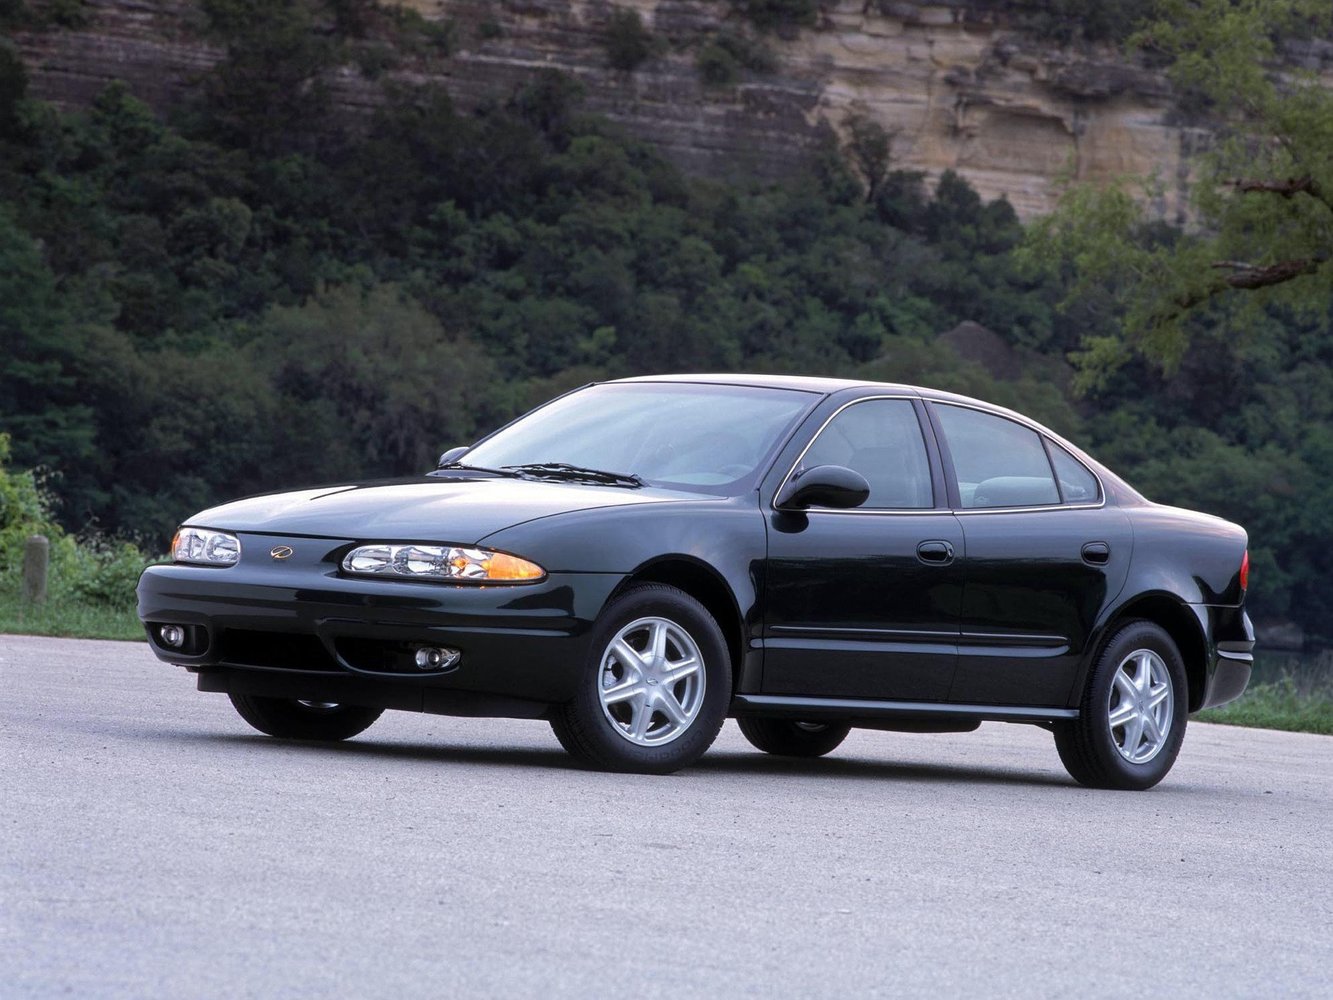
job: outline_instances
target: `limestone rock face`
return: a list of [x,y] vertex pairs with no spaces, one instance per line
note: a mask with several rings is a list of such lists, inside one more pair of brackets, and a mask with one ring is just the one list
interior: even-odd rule
[[[1155,211],[1172,220],[1182,213],[1191,152],[1207,139],[1206,133],[1177,124],[1165,80],[1122,59],[1112,48],[1071,50],[1019,33],[983,0],[824,1],[817,25],[766,37],[777,67],[770,72],[745,71],[729,86],[704,86],[695,62],[699,50],[715,32],[751,30],[730,4],[713,0],[474,0],[408,0],[426,19],[453,22],[455,44],[447,57],[406,54],[389,76],[441,82],[463,107],[505,97],[542,68],[558,69],[583,81],[589,107],[659,145],[668,156],[690,172],[724,178],[738,174],[774,178],[789,174],[855,114],[874,120],[893,133],[893,166],[938,174],[956,169],[988,199],[1004,195],[1025,218],[1051,209],[1061,177],[1092,179],[1129,175],[1156,180]],[[18,35],[36,95],[66,105],[84,104],[112,79],[126,79],[137,95],[161,107],[178,97],[223,54],[201,34],[202,14],[185,0],[89,0],[86,26]],[[608,18],[614,10],[636,9],[661,50],[630,73],[610,68],[606,45]],[[374,105],[376,88],[349,66],[332,81],[336,99],[350,110]],[[1322,65],[1329,54],[1312,50],[1306,57]]]

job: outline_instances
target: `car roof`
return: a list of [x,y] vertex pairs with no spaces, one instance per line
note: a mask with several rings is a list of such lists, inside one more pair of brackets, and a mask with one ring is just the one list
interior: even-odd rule
[[842,391],[855,390],[915,396],[938,401],[964,404],[1006,416],[1033,427],[1067,445],[1063,438],[1027,415],[985,400],[934,388],[905,384],[815,376],[772,374],[735,374],[701,373],[650,375],[623,378],[613,381],[617,383],[689,383],[781,388],[830,394]]
[[718,384],[789,389],[818,392],[826,394],[853,388],[886,389],[913,395],[920,394],[922,390],[915,386],[827,377],[771,374],[739,374],[699,373],[638,376],[616,380],[618,382],[650,382]]

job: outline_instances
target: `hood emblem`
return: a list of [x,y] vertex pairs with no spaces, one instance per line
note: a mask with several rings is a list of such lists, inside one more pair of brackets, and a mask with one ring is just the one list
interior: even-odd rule
[[284,545],[279,545],[272,548],[269,553],[270,557],[275,560],[285,560],[292,556],[294,551],[290,546]]

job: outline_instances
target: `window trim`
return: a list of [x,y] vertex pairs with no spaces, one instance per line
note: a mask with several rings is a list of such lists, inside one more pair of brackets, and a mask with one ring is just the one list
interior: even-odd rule
[[[1106,507],[1107,492],[1100,476],[1068,448],[1063,449],[1092,475],[1098,486],[1099,498],[1096,503],[1065,503],[1047,443],[1059,445],[1046,429],[1019,414],[999,412],[992,408],[961,401],[926,399],[924,403],[934,432],[941,461],[944,467],[949,506],[956,516],[1095,509]],[[964,507],[961,502],[957,475],[947,437],[936,413],[936,406],[951,406],[972,410],[1015,423],[1036,433],[1045,454],[1061,503],[1003,507]]]
[[[947,475],[942,465],[937,440],[932,448],[932,440],[938,437],[924,402],[919,396],[898,393],[862,396],[845,402],[825,419],[803,447],[773,493],[769,506],[774,512],[785,513],[888,516],[950,515]],[[919,508],[839,508],[815,507],[796,510],[778,507],[775,502],[797,470],[801,467],[806,454],[832,421],[848,408],[858,404],[884,400],[904,400],[910,403],[917,422],[931,477],[932,506]]]

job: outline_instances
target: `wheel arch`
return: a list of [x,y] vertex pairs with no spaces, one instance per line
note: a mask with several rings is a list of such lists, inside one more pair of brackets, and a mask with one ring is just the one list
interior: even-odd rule
[[1122,606],[1108,619],[1091,651],[1084,669],[1082,682],[1075,692],[1076,696],[1087,682],[1087,675],[1093,661],[1100,652],[1108,638],[1127,622],[1138,620],[1147,621],[1157,625],[1167,632],[1179,651],[1184,662],[1188,688],[1189,712],[1197,711],[1202,705],[1207,684],[1208,648],[1204,627],[1190,605],[1173,595],[1162,593],[1151,593],[1136,597]]
[[642,565],[625,577],[608,598],[607,603],[617,598],[629,588],[642,583],[659,583],[675,587],[699,601],[712,616],[722,631],[731,660],[733,689],[739,681],[744,654],[744,634],[739,607],[732,589],[723,575],[710,565],[690,556],[681,554],[662,556]]

